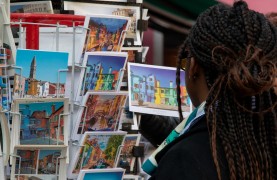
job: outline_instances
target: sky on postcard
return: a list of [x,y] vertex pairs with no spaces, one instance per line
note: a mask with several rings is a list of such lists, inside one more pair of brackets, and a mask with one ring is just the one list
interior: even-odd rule
[[[173,83],[173,87],[176,87],[176,71],[174,68],[173,70],[167,69],[162,69],[144,66],[140,66],[130,65],[130,71],[131,71],[135,74],[133,75],[138,75],[142,77],[143,75],[147,77],[152,74],[156,76],[156,80],[159,80],[160,82],[160,87],[168,88],[169,86],[169,82],[172,81]],[[181,76],[180,74],[181,82],[181,86],[184,86],[185,84],[185,80],[184,82],[185,75],[184,71],[181,71]]]
[[[58,78],[58,70],[63,69],[67,69],[68,61],[68,53],[62,52],[39,51],[35,50],[30,50],[18,49],[17,51],[16,62],[16,66],[21,67],[23,68],[22,73],[23,77],[28,78],[30,74],[30,69],[31,63],[34,57],[36,58],[36,78],[37,80],[46,81],[54,83],[56,83]],[[60,74],[60,83],[65,83],[66,79],[66,73],[64,72]],[[17,69],[17,73],[19,74],[19,72]]]
[[55,105],[55,110],[59,109],[64,103],[62,102],[44,102],[42,103],[31,103],[21,104],[19,105],[19,109],[22,110],[28,108],[31,110],[31,114],[35,111],[41,111],[45,110],[49,116],[52,112],[52,108],[50,107],[53,105]]
[[92,17],[91,16],[90,21],[94,21],[98,24],[102,24],[106,25],[108,31],[114,33],[124,25],[128,20],[124,19],[110,18],[104,18],[96,17]]
[[126,57],[113,56],[109,56],[93,55],[88,55],[88,59],[87,64],[90,65],[97,64],[98,62],[102,63],[103,71],[104,75],[105,74],[109,72],[109,68],[112,67],[112,71],[116,70],[118,71],[123,68],[123,67],[125,63]]

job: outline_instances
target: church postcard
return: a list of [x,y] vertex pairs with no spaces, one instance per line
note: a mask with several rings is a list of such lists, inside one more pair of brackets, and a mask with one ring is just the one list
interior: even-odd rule
[[57,52],[47,51],[33,50],[17,49],[16,66],[16,72],[14,76],[14,82],[13,93],[14,97],[28,98],[29,97],[53,97],[62,95],[65,93],[66,73],[68,70],[68,53],[64,52]]

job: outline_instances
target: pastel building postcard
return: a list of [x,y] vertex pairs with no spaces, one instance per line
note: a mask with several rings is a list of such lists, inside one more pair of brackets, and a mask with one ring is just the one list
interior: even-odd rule
[[14,100],[13,107],[13,111],[16,115],[12,116],[12,125],[13,131],[11,141],[11,148],[18,145],[22,146],[55,147],[61,145],[68,146],[68,129],[69,121],[68,123],[69,99],[67,98],[18,98]]
[[[176,79],[176,69],[174,68],[158,66],[129,63],[128,66],[129,93],[130,101],[130,110],[136,112],[146,113],[151,114],[156,114],[170,116],[178,116],[178,111],[177,95],[175,79]],[[180,88],[181,92],[180,96],[182,109],[185,114],[189,113],[191,109],[191,105],[190,100],[187,93],[184,80],[185,76],[184,71],[182,71],[180,76],[181,80]]]
[[66,72],[58,72],[61,70],[67,70],[68,60],[68,53],[62,52],[56,52],[44,51],[32,50],[18,49],[16,59],[16,66],[22,68],[22,72],[19,70],[17,70],[14,80],[14,87],[13,91],[15,96],[24,97],[34,97],[32,96],[41,97],[54,96],[58,93],[59,94],[64,94],[65,92]]
[[73,170],[73,174],[77,174],[83,169],[99,169],[112,168],[116,166],[117,160],[117,154],[121,152],[119,147],[123,144],[126,133],[127,132],[112,132],[108,133],[98,132],[86,132],[82,141],[82,146],[76,158],[75,164]]
[[123,71],[126,65],[127,59],[127,54],[125,53],[116,53],[108,54],[102,53],[92,52],[90,53],[86,53],[85,58],[85,62],[87,69],[86,68],[85,78],[83,78],[83,82],[82,91],[81,95],[83,95],[88,91],[117,91],[120,86],[120,84],[122,80]]
[[90,30],[88,35],[87,36],[86,41],[86,45],[84,50],[88,52],[97,51],[120,51],[122,44],[123,41],[126,33],[124,33],[128,28],[130,23],[130,19],[128,17],[116,16],[92,15],[94,16],[86,16],[85,23],[85,28],[86,26]]
[[68,107],[64,101],[59,101],[55,102],[31,102],[19,103],[18,108],[21,115],[20,127],[19,138],[19,143],[22,145],[63,145],[67,139],[66,135],[67,123],[67,119],[66,121],[67,116],[62,116],[68,110],[63,109]]

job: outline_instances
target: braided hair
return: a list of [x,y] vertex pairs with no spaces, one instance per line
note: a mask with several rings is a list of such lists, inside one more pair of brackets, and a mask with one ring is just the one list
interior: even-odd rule
[[[202,67],[204,71],[209,92],[206,102],[205,109],[212,153],[219,179],[222,179],[221,174],[222,167],[220,163],[220,158],[217,151],[220,144],[223,148],[228,165],[230,179],[277,179],[277,97],[273,90],[273,83],[277,75],[277,30],[262,14],[248,9],[247,4],[243,1],[236,1],[232,8],[219,4],[210,8],[199,16],[195,24],[192,28],[186,40],[180,50],[176,74],[177,89],[180,94],[180,68],[182,59],[186,57],[188,52],[192,55],[197,63]],[[182,116],[180,98],[178,98],[180,119]]]

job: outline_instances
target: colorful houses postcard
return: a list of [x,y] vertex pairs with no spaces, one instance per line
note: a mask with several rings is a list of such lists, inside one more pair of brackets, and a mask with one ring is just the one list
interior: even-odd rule
[[32,50],[18,49],[16,59],[16,66],[23,69],[19,70],[16,70],[16,73],[14,77],[14,85],[13,89],[14,97],[40,97],[55,96],[65,94],[66,73],[68,62],[68,53],[64,52],[58,52],[44,51]]
[[83,96],[86,92],[97,91],[117,91],[120,89],[120,85],[122,81],[123,75],[127,60],[127,53],[117,52],[86,52],[85,57],[83,62],[83,66],[86,66],[86,70],[81,73],[82,84],[79,88],[79,95]]
[[[173,116],[178,117],[178,108],[176,86],[175,80],[176,78],[176,68],[149,65],[141,64],[129,63],[128,66],[129,97],[130,111],[138,112],[142,113],[162,115],[167,116]],[[188,115],[192,108],[191,105],[190,100],[186,91],[185,83],[184,79],[186,74],[182,70],[180,75],[181,81],[180,87],[181,91],[181,103],[182,111],[185,117]]]
[[122,180],[125,170],[126,169],[118,168],[110,168],[108,169],[101,169],[85,170],[81,170],[80,172],[77,180],[111,180]]
[[118,158],[120,153],[121,147],[123,144],[127,132],[121,131],[116,131],[112,132],[86,132],[81,140],[81,144],[80,148],[73,161],[72,168],[72,174],[79,174],[81,170],[88,169],[98,169],[115,168],[117,163]]
[[119,159],[117,165],[117,167],[121,167],[123,168],[129,165],[131,173],[133,170],[135,161],[135,157],[133,157],[132,152],[134,146],[138,146],[140,141],[141,135],[142,134],[127,134],[125,138],[123,147],[122,147]]
[[66,147],[62,146],[53,148],[45,147],[38,148],[31,146],[15,146],[15,156],[12,156],[12,160],[11,179],[18,179],[22,180],[29,179],[40,179],[51,180],[66,179],[66,164],[65,159],[66,151]]
[[45,145],[51,146],[62,145],[68,145],[68,123],[69,125],[68,111],[69,107],[67,98],[36,99],[14,99],[14,112],[17,112],[13,116],[12,122],[13,122],[12,126],[13,130],[12,139],[12,145],[34,145],[38,146]]
[[86,16],[84,24],[84,27],[88,28],[89,30],[86,37],[83,37],[82,43],[83,41],[84,43],[83,54],[84,52],[103,51],[120,51],[124,41],[126,32],[130,24],[130,18],[121,16],[95,15],[89,15],[91,16]]
[[137,46],[141,46],[141,41],[140,32],[137,28],[137,22],[140,18],[140,14],[141,14],[140,10],[140,6],[129,6],[131,5],[126,6],[122,5],[103,4],[97,4],[97,2],[91,2],[87,3],[83,2],[74,2],[64,1],[64,8],[68,10],[74,10],[75,14],[80,15],[93,15],[97,14],[102,15],[111,15],[121,17],[129,17],[131,22],[130,21],[130,26],[125,30],[127,30],[126,34],[126,38],[130,38],[134,39],[134,45]]
[[79,139],[80,135],[87,131],[114,131],[118,130],[117,125],[120,120],[121,115],[126,102],[127,97],[129,92],[112,92],[108,93],[104,92],[91,92],[87,93],[83,100],[83,108],[80,108],[73,136],[73,139]]

